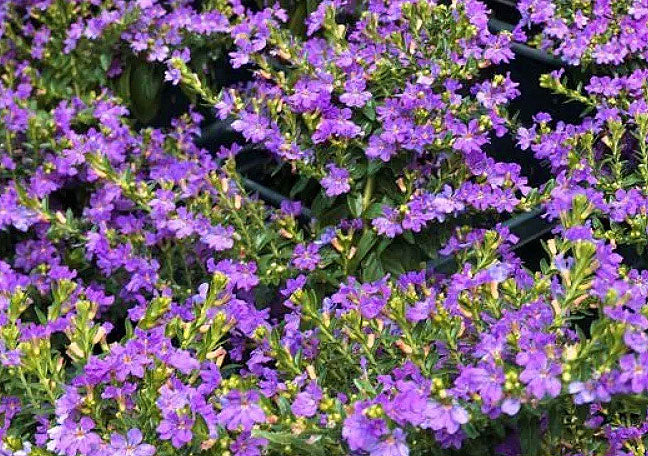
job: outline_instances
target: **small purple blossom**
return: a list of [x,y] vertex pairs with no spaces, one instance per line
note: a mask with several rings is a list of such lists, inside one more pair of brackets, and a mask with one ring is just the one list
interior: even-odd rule
[[234,430],[240,427],[245,431],[249,431],[253,428],[255,424],[264,422],[266,418],[265,414],[258,404],[259,394],[253,391],[242,392],[237,390],[233,390],[221,399],[222,409],[218,416],[218,422],[230,430]]
[[549,361],[544,357],[534,359],[526,365],[525,369],[520,375],[520,380],[526,384],[529,392],[537,399],[542,399],[546,396],[554,398],[559,395],[562,387],[560,381],[557,377],[561,372],[561,368],[559,364]]
[[319,181],[324,188],[326,195],[329,197],[334,197],[349,192],[350,188],[349,177],[350,177],[349,173],[346,169],[340,168],[332,164],[327,165],[328,175]]
[[67,456],[90,455],[92,451],[97,450],[101,443],[101,439],[99,435],[92,431],[95,427],[94,421],[87,417],[82,417],[78,423],[70,419],[66,420],[60,427],[52,429],[51,435],[55,436],[53,442],[56,449]]
[[128,431],[125,437],[119,434],[112,434],[109,447],[107,451],[110,456],[152,456],[155,454],[156,450],[153,445],[142,443],[143,437],[141,431],[135,428]]
[[321,257],[318,253],[320,246],[314,243],[311,243],[307,245],[300,244],[295,247],[293,254],[292,264],[298,269],[306,271],[312,271],[316,269],[321,261]]
[[166,415],[165,416],[157,427],[157,431],[161,440],[170,440],[174,448],[180,448],[191,442],[192,438],[193,438],[192,429],[194,425],[194,419],[187,415],[180,415],[174,412]]

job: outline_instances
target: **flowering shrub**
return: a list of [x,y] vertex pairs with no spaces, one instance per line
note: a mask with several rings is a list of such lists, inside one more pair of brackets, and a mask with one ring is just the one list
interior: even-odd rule
[[519,39],[555,54],[571,65],[585,64],[614,65],[646,61],[648,30],[645,26],[648,13],[645,2],[641,0],[604,0],[576,2],[559,0],[522,0],[516,3],[522,19],[513,33]]
[[190,1],[139,0],[135,1],[38,1],[5,2],[0,7],[0,48],[7,73],[27,71],[37,73],[34,83],[43,100],[51,103],[101,91],[108,86],[116,92],[140,120],[147,122],[154,117],[161,104],[161,92],[163,81],[179,84],[181,76],[177,64],[181,63],[202,79],[216,85],[221,82],[209,64],[220,58],[231,44],[230,33],[247,11],[240,2],[204,1],[199,9]]
[[[336,455],[401,456],[432,454],[584,455],[644,456],[648,441],[648,272],[627,265],[625,245],[647,245],[648,126],[646,70],[602,64],[642,62],[642,4],[520,2],[524,20],[513,34],[488,32],[488,10],[480,1],[372,1],[348,4],[335,0],[296,6],[293,17],[277,6],[245,6],[239,2],[140,1],[132,2],[5,1],[0,7],[0,57],[5,71],[0,77],[0,456]],[[540,26],[543,47],[574,63],[596,63],[599,72],[578,87],[560,71],[540,77],[541,85],[590,109],[587,117],[566,125],[539,111],[532,125],[521,127],[507,108],[519,87],[500,66],[512,60],[511,39],[523,39],[522,28]],[[251,193],[239,166],[242,145],[235,143],[210,151],[198,145],[203,120],[214,110],[250,144],[263,147],[294,176],[292,196],[270,206]],[[555,224],[534,264],[498,214],[514,214],[534,209]],[[533,189],[516,163],[495,161],[488,144],[508,135],[549,165],[554,178]],[[195,105],[156,128],[150,125],[163,85],[179,85]],[[224,55],[253,78],[223,89],[208,66]],[[445,257],[444,269],[425,261]]]
[[[46,326],[20,326],[19,316],[33,308],[24,289],[30,278],[4,266],[7,307],[2,357],[5,374],[22,380],[9,380],[7,392],[24,396],[34,410],[13,405],[9,414],[13,432],[23,429],[24,413],[33,414],[38,424],[35,439],[53,452],[63,454],[116,454],[128,445],[146,453],[175,454],[176,449],[230,451],[235,454],[286,449],[303,452],[344,454],[341,444],[356,452],[375,455],[401,454],[467,446],[469,454],[487,451],[495,438],[502,451],[520,446],[519,431],[525,451],[565,452],[571,448],[628,446],[640,449],[643,428],[628,429],[628,418],[645,414],[646,377],[642,370],[646,345],[646,274],[624,270],[610,245],[592,238],[590,229],[577,224],[566,229],[563,238],[549,242],[550,261],[540,275],[530,275],[508,249],[513,237],[505,230],[472,232],[454,237],[446,249],[455,251],[460,262],[456,273],[445,277],[420,272],[360,285],[353,278],[324,300],[297,279],[282,290],[291,313],[277,326],[236,295],[236,283],[219,272],[175,313],[164,312],[172,298],[161,296],[150,301],[144,316],[121,343],[105,347],[106,324],[98,325],[96,295],[66,279],[53,283]],[[66,355],[75,369],[63,369],[64,357],[54,349],[56,332],[62,332],[70,339]],[[575,321],[592,307],[602,310],[586,336]],[[35,405],[49,400],[55,404],[51,418]],[[623,411],[601,405],[625,398]],[[104,355],[92,355],[93,345],[104,345]],[[241,369],[229,365],[248,353]],[[601,435],[596,428],[605,421],[610,432]]]
[[[364,247],[350,268],[344,266],[344,276],[358,269],[366,279],[377,279],[385,272],[403,272],[402,263],[393,268],[389,260],[392,253],[406,249],[414,261],[434,257],[442,239],[434,225],[462,214],[478,212],[509,213],[535,204],[518,164],[498,162],[485,153],[484,146],[507,132],[506,103],[519,93],[508,75],[485,76],[481,70],[512,58],[509,34],[492,35],[488,30],[485,5],[474,1],[459,1],[448,5],[431,2],[395,2],[371,1],[356,23],[346,26],[336,22],[335,12],[342,2],[323,2],[307,22],[308,40],[298,40],[272,21],[263,52],[235,52],[235,60],[253,60],[258,66],[256,82],[237,90],[224,91],[216,107],[221,117],[234,115],[233,127],[249,142],[262,144],[278,160],[290,167],[298,177],[293,193],[300,193],[310,178],[319,181],[321,189],[310,204],[321,230],[337,223],[342,219],[354,218],[362,228],[349,233],[350,240]],[[410,246],[425,246],[423,252]]]
[[632,244],[644,248],[647,242],[646,203],[645,185],[648,180],[648,152],[646,148],[648,137],[648,112],[646,108],[646,70],[640,69],[623,76],[593,76],[585,87],[578,90],[570,89],[567,78],[562,78],[562,72],[545,75],[542,82],[547,87],[571,100],[575,100],[587,105],[596,112],[594,116],[585,118],[580,124],[565,124],[560,122],[551,127],[551,119],[545,115],[539,116],[536,126],[518,129],[519,141],[523,148],[530,148],[537,158],[549,160],[557,178],[557,185],[549,202],[549,213],[555,217],[577,195],[587,195],[594,229],[600,238],[612,239],[619,244]]

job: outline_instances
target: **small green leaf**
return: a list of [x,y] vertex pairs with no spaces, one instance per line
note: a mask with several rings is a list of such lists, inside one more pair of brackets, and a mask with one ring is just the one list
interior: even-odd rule
[[310,443],[302,438],[301,438],[289,433],[283,433],[255,430],[253,436],[263,438],[278,446],[282,449],[286,446],[294,450],[298,450],[300,454],[309,455],[322,456],[326,455],[325,449],[320,446],[316,446],[322,436],[315,436]]
[[115,87],[115,91],[119,97],[123,100],[127,102],[130,100],[130,77],[131,73],[132,65],[128,64],[125,67],[117,82]]
[[369,207],[365,212],[364,215],[366,219],[370,219],[372,220],[381,216],[382,216],[383,212],[383,208],[384,204],[380,203],[372,203]]
[[520,433],[520,440],[522,448],[522,453],[526,456],[536,456],[539,454],[541,438],[540,431],[540,422],[538,417],[530,415],[526,414],[522,415],[519,421]]
[[354,272],[359,264],[366,256],[378,240],[377,234],[372,230],[368,230],[363,233],[357,245],[357,250],[355,255],[350,263],[349,272]]
[[47,321],[47,317],[46,316],[41,310],[36,307],[34,307],[34,310],[36,314],[40,324],[44,325]]
[[148,63],[142,62],[137,62],[133,68],[130,77],[130,105],[134,115],[142,122],[146,123],[151,121],[157,113],[160,107],[161,102],[162,76],[159,70],[154,66]]
[[305,176],[301,176],[297,182],[290,191],[290,198],[293,198],[302,191],[303,191],[306,186],[309,182],[310,180],[311,179]]
[[372,252],[362,264],[363,268],[362,273],[362,278],[364,282],[370,282],[378,280],[385,276],[384,270],[376,252]]
[[478,438],[479,434],[477,430],[473,424],[469,422],[462,427],[464,431],[468,437],[468,438],[473,439]]
[[370,176],[375,174],[383,168],[384,164],[385,163],[381,160],[370,160],[367,167],[367,174]]
[[369,100],[365,105],[362,110],[363,113],[369,120],[374,121],[376,120],[375,104],[373,100]]
[[363,209],[363,199],[362,194],[358,194],[350,193],[347,197],[347,203],[349,210],[351,214],[354,218],[358,218],[362,215]]
[[112,59],[110,55],[105,53],[100,55],[100,61],[102,69],[106,72],[110,69],[110,64],[111,66]]

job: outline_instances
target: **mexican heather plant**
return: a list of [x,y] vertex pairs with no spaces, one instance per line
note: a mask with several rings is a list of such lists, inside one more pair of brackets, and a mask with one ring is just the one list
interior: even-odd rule
[[[224,91],[215,106],[221,118],[234,116],[233,126],[249,142],[263,145],[278,161],[291,169],[297,180],[292,195],[300,194],[310,180],[319,181],[320,189],[310,204],[317,222],[315,232],[340,224],[340,220],[355,219],[348,235],[355,252],[342,248],[342,277],[356,273],[372,281],[387,272],[404,272],[403,267],[419,267],[421,262],[435,256],[443,237],[438,225],[465,213],[508,213],[533,206],[535,198],[517,164],[497,162],[485,152],[484,145],[507,132],[505,104],[519,93],[514,82],[503,73],[488,78],[483,69],[509,60],[512,56],[509,34],[492,35],[488,30],[485,5],[476,1],[460,1],[447,4],[432,2],[369,2],[356,23],[345,25],[336,22],[336,11],[343,2],[323,2],[307,20],[307,40],[301,40],[291,35],[276,22],[270,21],[260,51],[251,50],[246,35],[253,27],[241,28],[235,42],[240,47],[231,54],[234,64],[253,62],[257,68],[255,81],[241,88]],[[405,251],[411,262],[393,261],[393,257]],[[205,87],[196,87],[208,101],[214,98]]]
[[[648,273],[625,266],[617,245],[646,245],[648,165],[645,70],[621,67],[574,90],[559,71],[541,78],[543,86],[589,107],[593,115],[569,126],[538,112],[531,127],[520,128],[505,109],[519,87],[498,66],[513,58],[510,34],[489,34],[485,6],[477,1],[372,1],[347,6],[335,0],[295,7],[315,12],[306,19],[306,38],[291,36],[297,20],[275,6],[251,9],[238,2],[5,1],[0,7],[0,130],[0,456],[348,455],[361,456],[484,455],[644,456],[648,443]],[[161,81],[159,74],[232,123],[248,142],[261,145],[297,176],[293,197],[318,193],[309,203],[317,220],[300,224],[301,202],[286,200],[272,209],[247,192],[236,166],[240,144],[209,151],[197,146],[203,116],[196,106],[159,128],[147,127],[134,93],[119,88],[135,74],[148,74],[139,81]],[[513,250],[518,239],[503,225],[461,226],[467,217],[524,211],[538,206],[556,223],[538,266],[524,263]],[[489,141],[513,128],[521,147],[550,162],[555,179],[541,188],[530,188],[518,165],[494,161],[485,149]],[[226,48],[233,65],[253,69],[253,81],[222,90],[203,67]],[[610,14],[599,1],[591,10],[605,18],[594,28],[613,43],[619,16],[627,13],[641,23],[642,5],[621,3]],[[595,37],[578,59],[600,59],[602,37]],[[627,46],[618,61],[640,63],[644,48]],[[443,274],[423,262],[440,254],[452,259]],[[351,24],[337,23],[342,7],[360,13]],[[578,7],[546,8],[582,19]]]
[[557,184],[549,201],[549,213],[554,216],[577,195],[586,195],[589,201],[588,215],[599,238],[614,240],[617,244],[633,244],[643,249],[648,241],[646,213],[646,186],[648,182],[648,120],[646,70],[638,69],[625,76],[593,76],[584,87],[571,90],[569,80],[559,71],[543,76],[540,83],[569,100],[578,101],[594,111],[594,115],[586,117],[578,124],[552,123],[547,115],[537,116],[537,123],[530,128],[518,129],[519,144],[525,149],[530,148],[537,158],[549,160],[557,179]]
[[[172,298],[162,296],[149,301],[145,315],[120,343],[107,345],[104,338],[110,327],[98,323],[96,295],[64,278],[52,285],[51,298],[31,301],[27,292],[30,278],[6,266],[3,270],[6,303],[2,353],[3,383],[13,399],[5,402],[8,444],[20,448],[23,434],[36,421],[35,443],[57,454],[117,454],[130,446],[143,454],[211,453],[218,454],[325,454],[434,454],[461,448],[464,454],[483,454],[496,446],[498,451],[567,453],[574,448],[613,453],[618,446],[641,454],[648,381],[643,371],[647,342],[645,274],[625,269],[610,245],[593,238],[590,228],[577,224],[564,229],[563,236],[548,243],[549,260],[539,274],[531,275],[509,251],[509,242],[516,240],[504,230],[457,233],[445,250],[456,252],[459,263],[456,274],[441,276],[420,271],[363,284],[351,279],[330,296],[320,296],[301,280],[289,281],[283,291],[290,313],[277,325],[237,296],[236,285],[219,271],[176,314],[160,311]],[[22,325],[20,316],[48,303],[45,325]],[[591,309],[600,309],[587,337],[579,327],[578,318]],[[59,331],[70,339],[65,356],[55,347]],[[94,345],[103,347],[96,356],[91,349]],[[37,406],[48,402],[54,406],[48,410]]]
[[521,0],[516,5],[523,18],[513,32],[515,38],[553,53],[571,65],[596,65],[601,66],[640,63],[645,62],[648,49],[648,30],[646,23],[648,11],[644,0],[596,0],[592,1],[534,0]]
[[242,16],[247,18],[245,7],[240,2],[214,1],[194,2],[186,0],[176,1],[155,0],[119,1],[80,1],[41,0],[31,1],[4,2],[0,7],[0,49],[3,64],[9,73],[26,69],[38,75],[34,82],[41,93],[41,102],[56,103],[74,96],[83,97],[109,87],[120,96],[138,119],[146,123],[154,118],[161,105],[161,92],[165,80],[178,85],[181,72],[171,63],[179,61],[205,81],[217,86],[222,82],[213,70],[213,62],[222,57],[231,43],[230,32]]

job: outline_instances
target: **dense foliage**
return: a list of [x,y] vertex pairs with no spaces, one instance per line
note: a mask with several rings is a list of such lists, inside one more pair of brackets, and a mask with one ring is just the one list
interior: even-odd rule
[[[334,455],[576,455],[645,456],[648,446],[648,271],[641,268],[648,237],[648,72],[645,65],[648,6],[645,1],[519,1],[520,22],[509,32],[489,29],[489,9],[478,0],[389,0],[253,3],[236,0],[20,0],[0,2],[0,339],[0,456]],[[520,45],[536,47],[563,61],[563,69],[534,76],[547,93],[583,107],[583,116],[565,122],[538,111],[530,122],[518,118],[511,104],[524,93],[509,70]],[[507,221],[534,212],[553,225],[530,262]],[[274,168],[266,180],[287,191],[286,197],[260,199],[245,173],[251,157],[266,157]],[[201,134],[211,122],[231,127],[236,139],[208,145]],[[539,183],[526,177],[521,161],[548,168],[552,177]],[[508,140],[516,145],[505,159],[496,149]]]

